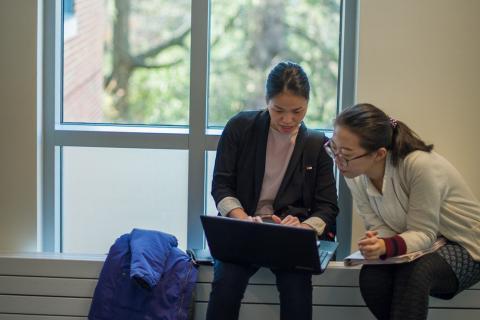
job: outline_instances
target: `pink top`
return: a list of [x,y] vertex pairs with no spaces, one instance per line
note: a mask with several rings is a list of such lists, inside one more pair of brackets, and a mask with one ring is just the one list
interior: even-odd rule
[[282,133],[270,127],[268,135],[266,154],[265,171],[260,196],[255,215],[268,215],[273,214],[273,203],[288,166],[294,148],[298,130],[296,130],[292,133]]

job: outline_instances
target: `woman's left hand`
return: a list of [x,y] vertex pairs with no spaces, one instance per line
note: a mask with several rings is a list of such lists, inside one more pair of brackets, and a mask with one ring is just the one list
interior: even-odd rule
[[367,231],[364,237],[359,240],[358,245],[359,249],[363,256],[367,259],[379,259],[381,255],[385,254],[386,250],[385,243],[383,239],[377,237],[377,231]]

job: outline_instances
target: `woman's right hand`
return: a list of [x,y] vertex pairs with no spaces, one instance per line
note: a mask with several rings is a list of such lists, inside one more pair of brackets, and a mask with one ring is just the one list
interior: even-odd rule
[[385,243],[383,239],[378,237],[378,231],[367,231],[364,236],[359,240],[358,244],[359,250],[366,259],[378,259],[385,254],[386,250]]

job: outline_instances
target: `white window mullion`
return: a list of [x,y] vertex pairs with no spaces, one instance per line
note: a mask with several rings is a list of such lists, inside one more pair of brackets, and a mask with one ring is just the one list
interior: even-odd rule
[[61,5],[60,1],[46,0],[43,7],[44,12],[43,27],[43,75],[42,79],[43,91],[43,122],[44,146],[43,150],[44,158],[43,185],[42,228],[42,242],[40,249],[44,251],[52,251],[56,252],[60,251],[60,213],[59,209],[60,193],[56,192],[59,185],[59,179],[60,151],[54,144],[55,126],[60,120],[60,113],[58,107],[60,103],[61,63],[61,18]]
[[203,232],[200,223],[199,216],[205,213],[205,161],[207,109],[208,74],[209,28],[209,0],[197,0],[192,2],[191,27],[191,61],[189,119],[190,130],[189,141],[188,195],[188,247],[195,248],[201,248],[203,245]]

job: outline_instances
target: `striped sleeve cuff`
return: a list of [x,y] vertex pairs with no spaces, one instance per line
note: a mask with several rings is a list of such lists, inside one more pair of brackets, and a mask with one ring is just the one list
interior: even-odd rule
[[223,216],[227,216],[228,213],[232,210],[236,208],[242,208],[243,210],[243,207],[238,199],[234,197],[225,197],[218,203],[217,208],[218,212]]
[[387,238],[381,238],[384,240],[386,249],[386,253],[384,255],[380,256],[381,259],[385,259],[387,258],[405,254],[406,252],[407,247],[405,241],[401,236],[397,235],[395,235],[395,236]]
[[311,217],[302,222],[306,224],[307,224],[313,228],[317,233],[317,235],[319,235],[323,234],[324,230],[325,230],[326,224],[321,218],[317,217]]

